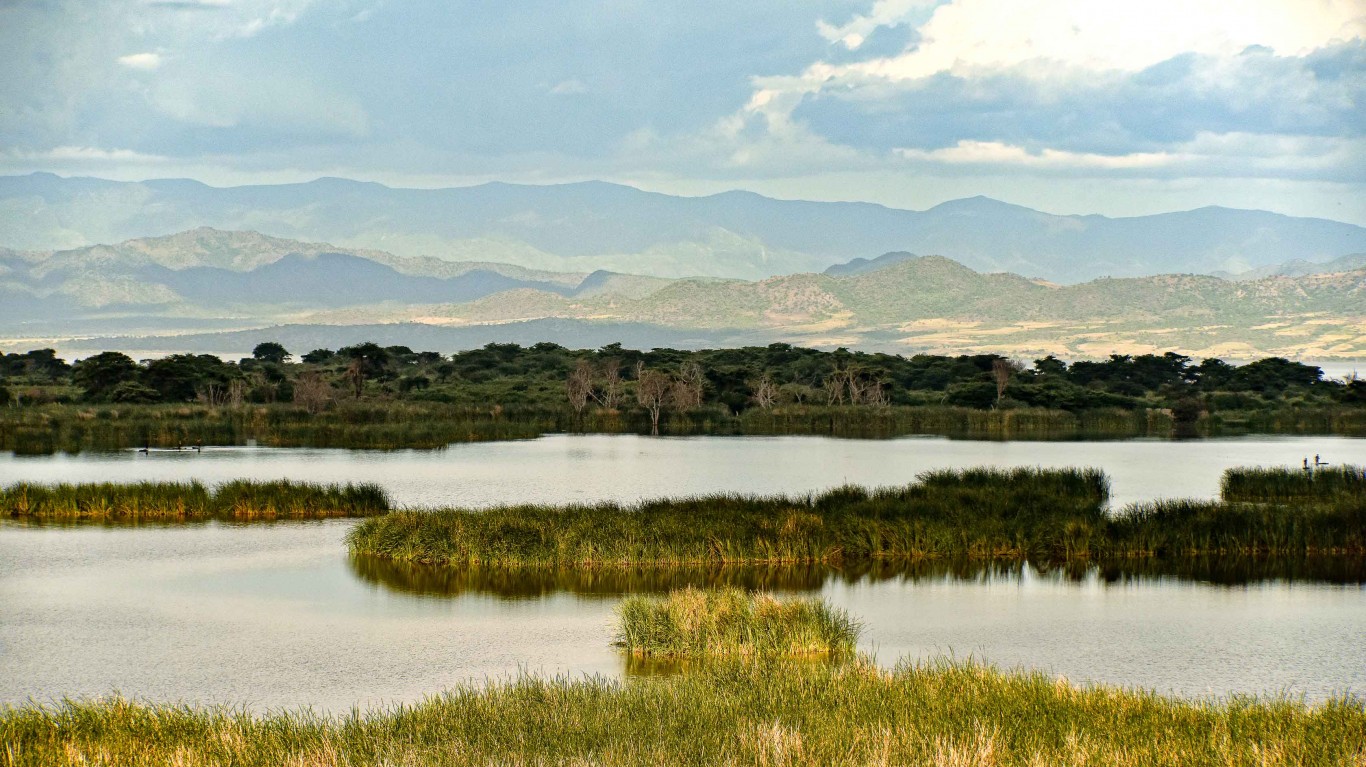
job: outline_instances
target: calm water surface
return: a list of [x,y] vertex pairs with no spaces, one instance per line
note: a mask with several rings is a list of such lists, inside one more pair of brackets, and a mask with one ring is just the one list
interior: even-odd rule
[[[119,692],[141,698],[244,705],[259,709],[309,705],[332,711],[419,699],[452,684],[531,672],[622,676],[626,664],[611,647],[612,611],[622,591],[640,588],[639,582],[452,585],[449,571],[393,570],[347,558],[343,542],[349,520],[275,525],[55,529],[0,525],[0,702]],[[525,442],[457,446],[444,451],[381,453],[309,450],[224,449],[195,454],[0,457],[0,481],[274,478],[381,481],[404,504],[485,506],[502,502],[620,499],[707,492],[805,492],[844,483],[904,483],[928,468],[980,465],[1092,465],[1112,475],[1117,503],[1162,496],[1213,496],[1226,465],[1288,465],[1317,452],[1332,461],[1366,463],[1366,441],[1335,438],[1267,438],[1191,442],[997,443],[920,439],[868,442],[804,438],[716,438],[648,439],[629,436],[553,437]],[[1094,574],[1041,573],[1026,566],[963,574],[806,574],[757,581],[825,596],[866,622],[864,646],[884,663],[949,654],[1186,695],[1287,692],[1316,699],[1348,690],[1366,692],[1366,590],[1361,585],[1275,579],[1232,587],[1172,578],[1103,579]]]

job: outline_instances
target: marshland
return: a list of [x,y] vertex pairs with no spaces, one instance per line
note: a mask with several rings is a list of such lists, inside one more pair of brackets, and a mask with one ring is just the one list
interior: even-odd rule
[[[24,726],[28,763],[43,763],[62,740],[121,756],[146,732],[124,730],[122,722],[162,722],[163,746],[189,761],[234,758],[249,765],[330,748],[360,764],[387,758],[361,752],[397,718],[428,715],[433,739],[467,744],[423,699],[446,690],[486,712],[520,685],[572,687],[588,700],[641,695],[696,695],[695,683],[722,671],[709,662],[657,677],[672,666],[616,647],[621,606],[634,597],[716,587],[773,592],[778,601],[816,600],[859,624],[854,667],[800,658],[781,682],[807,689],[845,668],[899,680],[898,664],[993,663],[1003,671],[974,671],[1014,690],[1034,669],[1051,690],[1063,674],[1085,695],[1088,683],[1124,686],[1097,698],[1161,707],[1163,728],[1201,712],[1205,725],[1248,708],[1227,696],[1255,694],[1282,737],[1331,708],[1342,693],[1366,689],[1366,669],[1347,663],[1366,624],[1361,555],[1341,544],[1339,506],[1353,497],[1349,473],[1329,484],[1330,466],[1308,480],[1285,470],[1239,476],[1239,501],[1221,500],[1230,467],[1292,468],[1316,453],[1337,465],[1366,463],[1360,441],[1342,437],[1263,437],[1201,440],[971,441],[926,437],[872,441],[810,437],[646,437],[630,435],[554,435],[528,440],[453,444],[441,450],[367,451],[269,446],[0,456],[0,475],[40,486],[110,482],[109,498],[135,499],[137,482],[198,487],[209,498],[243,478],[268,499],[286,478],[307,478],[317,490],[376,484],[389,511],[370,520],[281,518],[264,526],[216,513],[195,524],[0,522],[0,644],[0,701],[26,707],[7,716],[5,727]],[[871,511],[917,502],[930,520],[973,534],[924,539],[948,544],[933,558],[826,557],[806,562],[727,563],[708,558],[665,568],[642,564],[585,568],[572,561],[533,567],[454,567],[348,552],[347,538],[365,526],[422,513],[497,521],[509,505],[528,509],[518,522],[555,523],[557,513],[699,504],[699,498],[719,499],[715,521],[743,534],[766,501],[814,515],[818,504]],[[1140,535],[1135,551],[1112,551],[1118,511],[1156,508],[1172,499],[1192,499],[1175,547]],[[1266,507],[1247,494],[1275,496],[1272,505],[1323,508],[1324,530],[1293,516],[1288,531],[1255,523],[1256,546],[1226,538],[1227,506]],[[87,702],[61,713],[36,714],[26,701],[104,697],[116,689],[147,703],[125,706]],[[1023,742],[997,734],[995,754],[1054,753],[1056,738]],[[767,691],[794,723],[826,700],[789,697],[786,688]],[[823,696],[857,696],[856,706],[895,703],[831,681]],[[863,742],[864,733],[805,729],[804,737]],[[1003,697],[1002,721],[1036,699]],[[1280,747],[1324,749],[1325,739],[1307,735]],[[74,728],[110,725],[98,746]],[[617,710],[648,727],[640,712],[656,699]],[[529,745],[528,757],[566,754]],[[957,737],[936,720],[940,740]],[[528,723],[550,715],[527,708]],[[306,705],[328,720],[297,714]],[[373,713],[349,720],[353,705]],[[231,735],[211,729],[231,719]]]

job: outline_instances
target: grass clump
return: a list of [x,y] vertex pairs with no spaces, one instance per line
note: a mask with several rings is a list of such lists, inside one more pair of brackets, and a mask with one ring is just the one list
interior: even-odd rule
[[94,483],[49,485],[20,483],[0,488],[0,515],[33,522],[174,522],[211,520],[238,521],[372,516],[388,512],[393,507],[386,492],[376,484],[319,484],[287,480],[263,481],[234,480],[210,489],[198,482],[180,483]]
[[768,593],[750,592],[735,588],[703,589],[688,587],[660,596],[635,595],[627,598],[618,606],[619,628],[617,644],[636,657],[702,657],[772,655],[820,655],[853,653],[861,628],[845,611],[831,607],[824,600],[807,598],[780,600]]
[[720,495],[650,501],[634,505],[515,506],[483,510],[452,509],[428,512],[405,511],[361,523],[347,538],[352,553],[408,562],[476,567],[514,567],[681,566],[705,564],[796,564],[892,558],[961,557],[1065,558],[1090,547],[1104,527],[1109,480],[1093,469],[975,469],[957,472],[931,472],[910,486],[872,490],[850,486],[807,497]]
[[1225,471],[1221,481],[1221,499],[1230,502],[1250,502],[1254,503],[1350,500],[1366,503],[1366,468],[1348,465],[1310,469],[1264,468],[1236,468]]
[[675,765],[755,764],[799,766],[845,764],[1168,767],[1198,765],[1322,767],[1359,764],[1366,758],[1366,708],[1359,699],[1341,698],[1311,707],[1289,700],[1190,701],[1104,686],[1081,686],[1037,672],[1003,672],[978,664],[937,662],[883,670],[865,659],[839,664],[818,664],[761,656],[703,664],[691,673],[627,681],[535,677],[459,687],[414,705],[329,717],[307,712],[276,712],[257,717],[240,710],[145,704],[116,699],[0,709],[0,766],[11,767],[207,765],[346,765],[350,766],[534,764]]

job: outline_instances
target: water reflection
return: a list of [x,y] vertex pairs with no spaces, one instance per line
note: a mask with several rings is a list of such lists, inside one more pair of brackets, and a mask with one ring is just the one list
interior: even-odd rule
[[432,597],[451,597],[469,594],[485,594],[507,599],[532,599],[560,593],[607,598],[636,593],[660,593],[683,587],[732,587],[783,592],[816,592],[835,582],[847,585],[946,580],[980,583],[1011,583],[1041,577],[1061,582],[1114,584],[1157,579],[1169,579],[1227,586],[1241,586],[1267,582],[1295,582],[1341,584],[1366,584],[1366,561],[1354,557],[1276,558],[1200,558],[1175,561],[1129,560],[1095,563],[1038,564],[1024,561],[873,561],[838,567],[823,565],[669,568],[606,567],[579,569],[529,568],[469,568],[405,563],[364,555],[350,555],[350,570],[362,581],[399,593]]

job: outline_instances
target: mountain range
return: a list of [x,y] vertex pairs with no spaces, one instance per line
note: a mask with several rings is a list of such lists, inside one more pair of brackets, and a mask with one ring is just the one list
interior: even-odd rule
[[[1172,273],[1239,273],[1292,261],[1319,262],[1366,251],[1366,228],[1332,221],[1216,207],[1130,218],[1049,214],[981,197],[947,202],[924,211],[901,210],[868,203],[776,200],[744,191],[700,197],[671,196],[603,182],[532,186],[497,183],[446,189],[399,189],[372,183],[329,178],[298,184],[217,188],[186,179],[122,182],[41,174],[0,178],[0,245],[22,251],[57,251],[169,234],[201,227],[256,231],[277,237],[332,242],[338,249],[382,251],[400,256],[459,262],[495,262],[544,271],[579,274],[603,271],[671,278],[712,277],[754,280],[823,270],[853,260],[898,251],[947,256],[979,272],[1012,272],[1060,283]],[[134,288],[130,282],[109,286],[111,295]]]
[[845,346],[908,352],[1003,352],[1024,356],[1052,353],[1069,357],[1171,350],[1198,356],[1248,358],[1273,354],[1315,359],[1366,357],[1366,269],[1345,258],[1336,272],[1233,279],[1187,274],[1099,279],[1068,285],[1007,273],[982,273],[946,257],[894,252],[810,272],[754,280],[644,277],[608,272],[550,272],[503,264],[406,258],[379,251],[293,241],[259,234],[201,228],[172,235],[54,252],[0,251],[0,338],[65,338],[67,347],[246,352],[260,340],[286,340],[287,346],[334,346],[370,338],[445,351],[507,340],[586,346],[629,340],[636,345],[711,346],[781,341],[821,347]]

